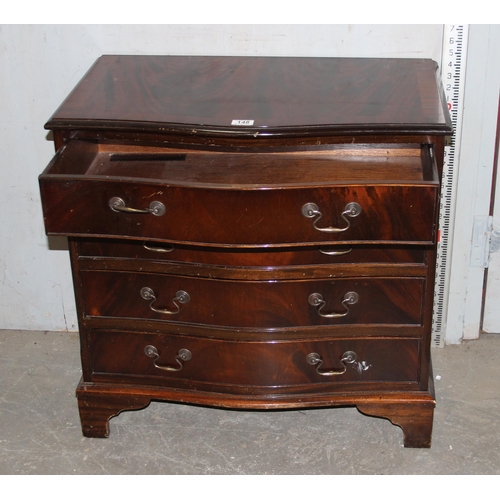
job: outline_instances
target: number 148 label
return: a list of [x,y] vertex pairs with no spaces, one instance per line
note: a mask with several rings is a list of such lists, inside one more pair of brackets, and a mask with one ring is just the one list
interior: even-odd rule
[[254,124],[254,120],[240,120],[234,119],[233,121],[232,119],[231,125],[244,126],[250,126]]

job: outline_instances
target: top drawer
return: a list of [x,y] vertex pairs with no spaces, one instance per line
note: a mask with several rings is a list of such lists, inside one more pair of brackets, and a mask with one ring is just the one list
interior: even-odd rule
[[327,151],[279,153],[222,153],[118,147],[74,140],[61,148],[40,178],[41,191],[47,234],[80,236],[109,236],[213,245],[256,246],[280,246],[332,242],[433,243],[435,238],[435,213],[439,182],[431,146],[397,146],[333,147]]

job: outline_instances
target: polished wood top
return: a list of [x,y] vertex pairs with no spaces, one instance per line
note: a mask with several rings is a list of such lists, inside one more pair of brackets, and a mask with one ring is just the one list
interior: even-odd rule
[[181,56],[138,56],[109,55],[99,58],[46,125],[46,129],[89,129],[139,131],[162,133],[238,136],[308,136],[320,134],[447,134],[451,133],[451,122],[436,80],[436,63],[428,59],[333,58]]

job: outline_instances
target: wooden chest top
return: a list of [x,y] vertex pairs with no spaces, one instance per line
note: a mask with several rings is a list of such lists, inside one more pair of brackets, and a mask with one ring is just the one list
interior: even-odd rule
[[100,57],[46,125],[46,129],[90,129],[209,135],[270,137],[283,135],[310,136],[321,134],[450,134],[451,124],[436,79],[436,63],[428,59],[387,59],[339,58],[151,56],[108,55]]

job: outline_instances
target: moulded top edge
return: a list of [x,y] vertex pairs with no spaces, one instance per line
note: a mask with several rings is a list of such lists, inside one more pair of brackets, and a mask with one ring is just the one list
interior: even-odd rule
[[436,64],[430,60],[413,59],[244,57],[124,56],[102,56],[84,76],[54,114],[46,127],[50,129],[61,128],[98,128],[178,133],[233,137],[270,136],[354,133],[426,133],[449,134],[451,130],[449,118],[436,77]]
[[170,134],[189,136],[240,138],[303,137],[349,135],[388,135],[392,134],[403,135],[425,134],[430,135],[451,135],[454,129],[446,124],[386,124],[382,125],[366,123],[360,124],[352,124],[318,125],[259,127],[246,126],[237,128],[218,125],[191,124],[187,123],[142,122],[102,120],[59,119],[55,118],[48,121],[45,125],[46,130],[81,130],[114,131],[144,133]]

